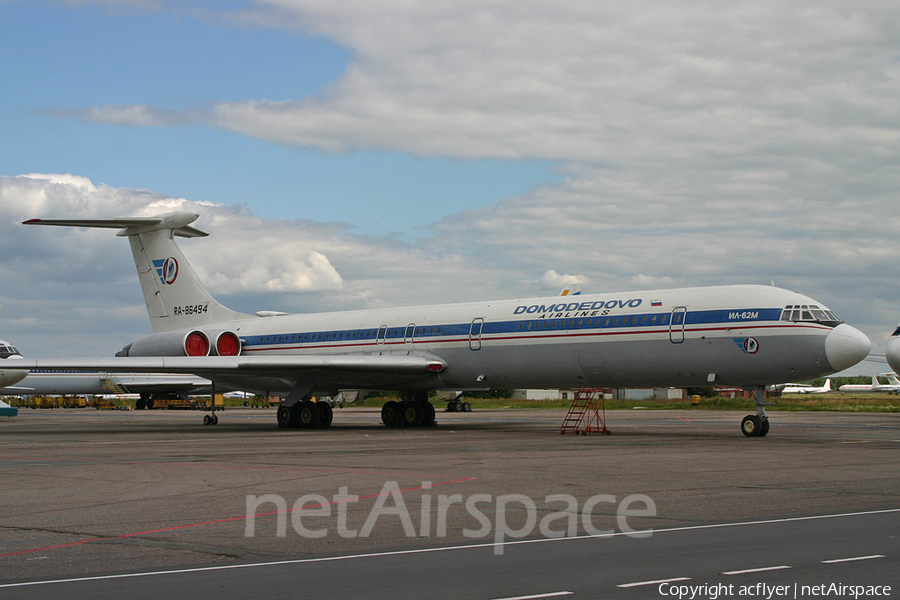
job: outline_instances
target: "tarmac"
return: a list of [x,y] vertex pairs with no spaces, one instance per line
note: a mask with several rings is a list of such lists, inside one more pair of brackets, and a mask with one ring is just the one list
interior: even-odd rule
[[900,414],[770,412],[771,430],[766,438],[745,438],[738,427],[742,416],[753,411],[607,411],[611,435],[559,435],[562,410],[478,410],[469,413],[439,413],[436,428],[385,428],[375,408],[336,409],[333,427],[322,430],[278,429],[271,409],[230,409],[219,413],[219,425],[203,426],[201,411],[98,411],[90,409],[22,410],[16,418],[0,419],[0,583],[284,559],[310,558],[491,542],[502,525],[507,537],[543,537],[567,532],[567,528],[641,532],[667,527],[774,519],[900,508]]

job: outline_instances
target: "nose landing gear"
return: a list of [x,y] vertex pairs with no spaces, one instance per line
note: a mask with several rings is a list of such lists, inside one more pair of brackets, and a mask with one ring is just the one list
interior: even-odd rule
[[769,423],[768,416],[765,410],[765,388],[761,386],[754,386],[749,389],[753,396],[757,406],[757,415],[748,415],[741,421],[741,429],[743,434],[748,437],[764,437],[769,431]]

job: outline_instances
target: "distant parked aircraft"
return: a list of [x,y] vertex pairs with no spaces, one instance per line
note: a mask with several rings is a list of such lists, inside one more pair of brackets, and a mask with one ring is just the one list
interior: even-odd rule
[[783,394],[818,394],[830,392],[832,391],[830,379],[826,378],[824,386],[814,386],[792,383],[785,384],[783,389],[781,390]]
[[[847,384],[840,386],[839,391],[843,393],[890,393],[895,394],[900,393],[900,381],[894,373],[886,373],[878,375],[872,375],[872,384]],[[882,383],[879,379],[879,377],[887,379],[888,383]]]
[[7,368],[12,366],[18,361],[23,360],[22,356],[16,348],[7,342],[0,340],[0,360],[2,360],[2,368],[0,368],[0,387],[11,386],[21,381],[28,375],[28,369],[12,368]]
[[141,373],[113,373],[90,371],[74,371],[35,369],[14,386],[0,388],[0,395],[46,396],[59,395],[89,395],[104,396],[113,395],[122,396],[127,395],[136,396],[136,407],[140,409],[152,407],[152,395],[166,393],[177,394],[187,399],[188,395],[209,394],[211,390],[211,381],[189,374]]

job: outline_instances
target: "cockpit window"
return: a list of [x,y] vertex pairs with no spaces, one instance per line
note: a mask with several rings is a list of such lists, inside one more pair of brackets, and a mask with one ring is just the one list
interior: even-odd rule
[[4,359],[16,355],[20,355],[19,351],[15,347],[8,345],[0,344],[0,359]]
[[788,322],[813,322],[832,327],[835,327],[844,322],[829,310],[822,308],[817,305],[788,305],[783,310],[781,317],[781,321]]

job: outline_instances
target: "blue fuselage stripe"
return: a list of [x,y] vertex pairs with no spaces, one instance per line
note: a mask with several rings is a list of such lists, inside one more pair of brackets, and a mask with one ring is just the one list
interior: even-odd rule
[[[682,327],[681,318],[684,326],[701,325],[736,325],[766,322],[779,322],[782,308],[754,308],[749,309],[724,309],[689,312],[674,315],[670,312],[609,315],[596,315],[601,311],[576,311],[544,314],[539,318],[486,322],[481,327],[481,336],[508,334],[517,334],[562,332],[571,333],[595,333],[601,330],[628,328],[635,333],[645,331],[660,331],[659,327]],[[285,345],[316,346],[323,344],[370,344],[380,341],[387,343],[403,342],[411,339],[419,342],[456,340],[469,337],[472,330],[472,323],[458,323],[435,325],[417,325],[411,329],[405,326],[387,328],[379,335],[380,327],[360,329],[331,330],[248,336],[244,338],[244,351],[258,351],[270,349],[279,349]]]

